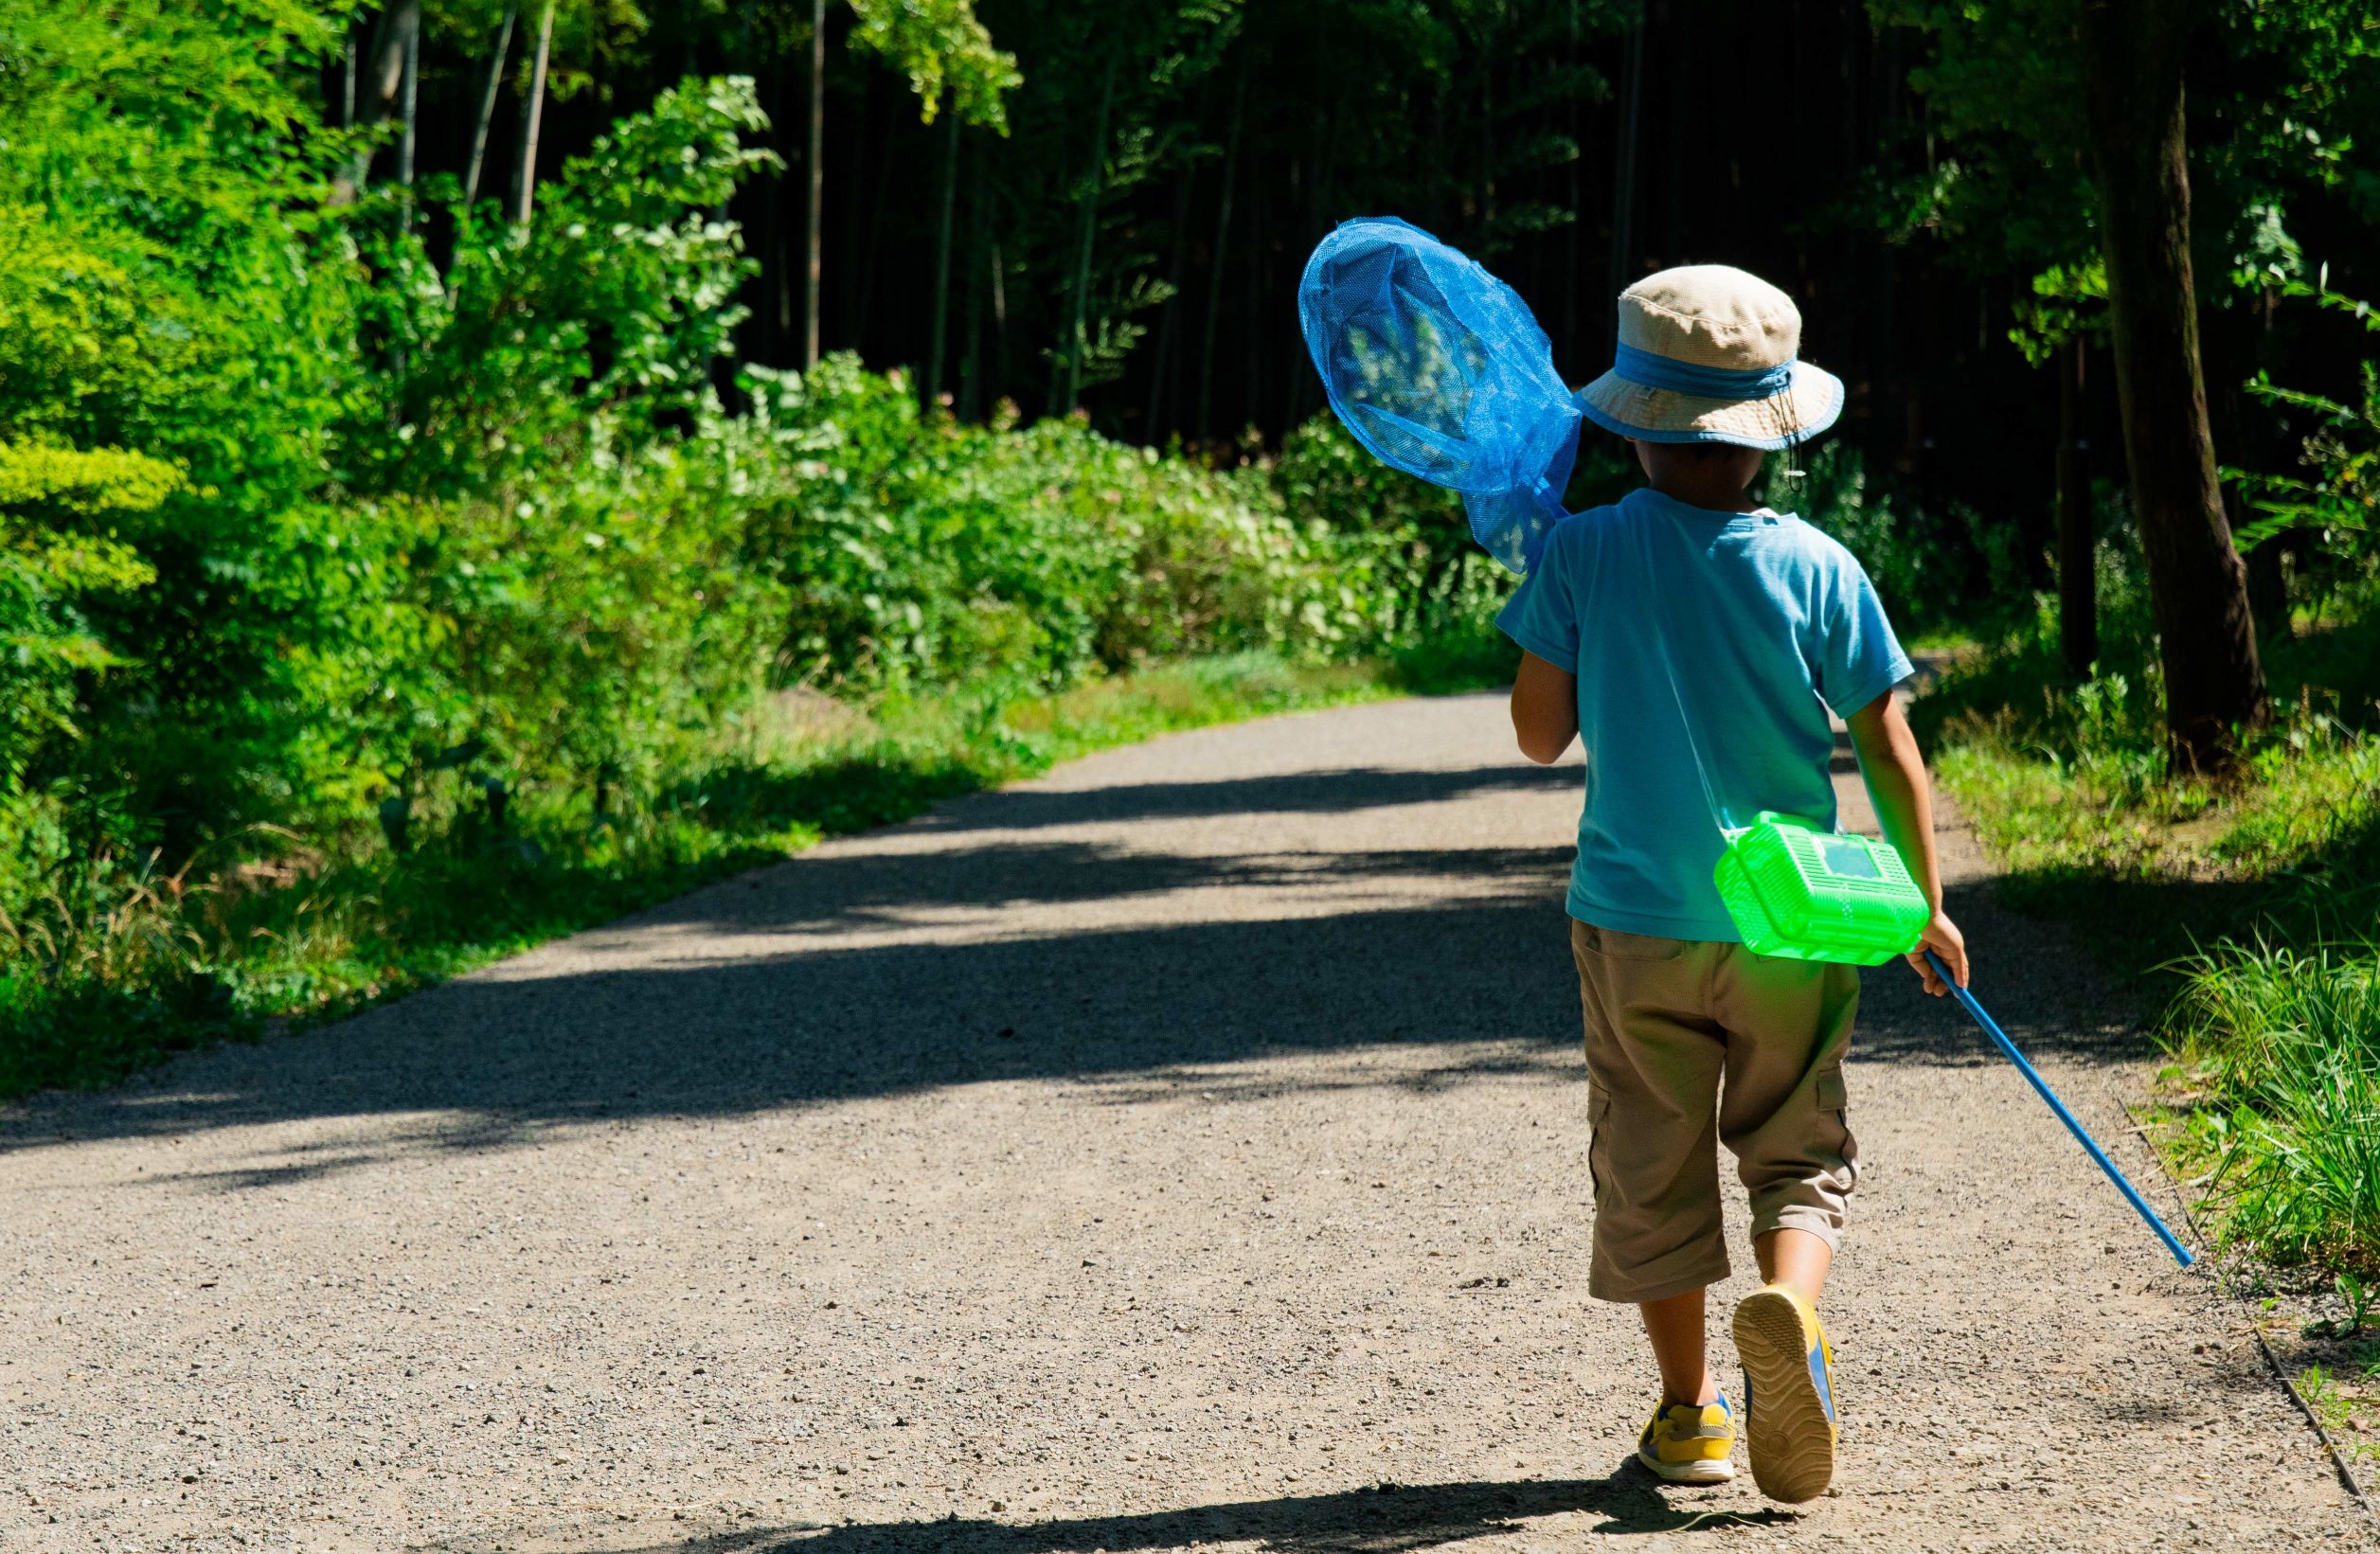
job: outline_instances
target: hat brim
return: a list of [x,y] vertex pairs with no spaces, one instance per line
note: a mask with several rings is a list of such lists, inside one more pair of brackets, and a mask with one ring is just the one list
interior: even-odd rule
[[1775,395],[1754,401],[1704,398],[1636,384],[1610,371],[1577,392],[1575,401],[1584,416],[1605,430],[1638,440],[1661,443],[1723,443],[1771,451],[1785,449],[1821,435],[1834,425],[1844,406],[1845,389],[1839,378],[1809,363],[1796,361],[1789,387]]

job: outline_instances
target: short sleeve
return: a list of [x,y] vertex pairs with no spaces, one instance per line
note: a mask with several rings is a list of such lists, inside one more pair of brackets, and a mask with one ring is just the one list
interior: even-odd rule
[[1577,608],[1582,584],[1578,575],[1583,560],[1577,541],[1579,527],[1574,519],[1558,527],[1543,547],[1537,563],[1496,617],[1497,627],[1528,652],[1575,674],[1580,650],[1580,619]]
[[1837,716],[1846,717],[1874,701],[1915,671],[1900,645],[1875,589],[1856,559],[1843,553],[1823,619],[1824,638],[1820,651],[1821,696]]

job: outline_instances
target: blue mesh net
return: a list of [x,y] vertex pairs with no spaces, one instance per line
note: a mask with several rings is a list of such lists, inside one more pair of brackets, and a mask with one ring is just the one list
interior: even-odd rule
[[1565,514],[1560,499],[1577,452],[1581,417],[1553,364],[1549,341],[1517,294],[1462,253],[1395,217],[1344,222],[1317,246],[1300,279],[1299,307],[1303,333],[1335,413],[1364,446],[1390,466],[1463,493],[1474,535],[1492,556],[1514,571],[1526,571],[1549,527]]

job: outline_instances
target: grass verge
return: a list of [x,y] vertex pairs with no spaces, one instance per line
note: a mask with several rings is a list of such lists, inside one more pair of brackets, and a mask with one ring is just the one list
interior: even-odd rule
[[2159,1142],[2210,1215],[2219,1242],[2282,1266],[2371,1277],[2380,1267],[2380,610],[2278,645],[2267,652],[2272,681],[2288,710],[2250,750],[2243,777],[2222,785],[2165,774],[2154,676],[2114,674],[2061,688],[2038,646],[1991,656],[1949,676],[1930,708],[1942,780],[2007,871],[2002,889],[2013,905],[2060,919],[2114,971],[2135,980],[2158,1010],[2156,1027],[2172,1060],[2159,1082]]
[[1262,653],[1190,661],[1085,684],[1054,695],[1014,696],[979,687],[865,709],[798,692],[775,699],[722,734],[715,759],[663,784],[648,804],[599,817],[584,801],[515,799],[497,824],[481,806],[456,805],[439,834],[401,854],[359,844],[327,855],[294,848],[283,865],[201,877],[123,869],[80,881],[21,921],[0,921],[0,1099],[52,1086],[98,1087],[197,1045],[330,1020],[801,849],[823,838],[906,818],[947,797],[1031,777],[1082,754],[1196,726],[1405,694],[1476,688],[1510,676],[1502,650],[1485,639],[1468,651],[1363,664],[1306,665]]

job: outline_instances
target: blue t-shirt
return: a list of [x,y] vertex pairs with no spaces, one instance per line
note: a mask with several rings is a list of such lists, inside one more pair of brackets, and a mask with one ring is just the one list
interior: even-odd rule
[[[1615,505],[1576,514],[1552,529],[1535,566],[1498,617],[1499,627],[1528,652],[1577,675],[1579,724],[1586,757],[1585,797],[1566,909],[1577,920],[1617,931],[1708,941],[1741,941],[1711,879],[1725,844],[1683,721],[1689,716],[1717,806],[1731,826],[1748,825],[1763,809],[1835,824],[1829,706],[1845,715],[1865,706],[1912,672],[1865,570],[1837,541],[1792,515],[1709,512],[1643,488]],[[1674,668],[1675,692],[1659,652],[1665,638]]]

